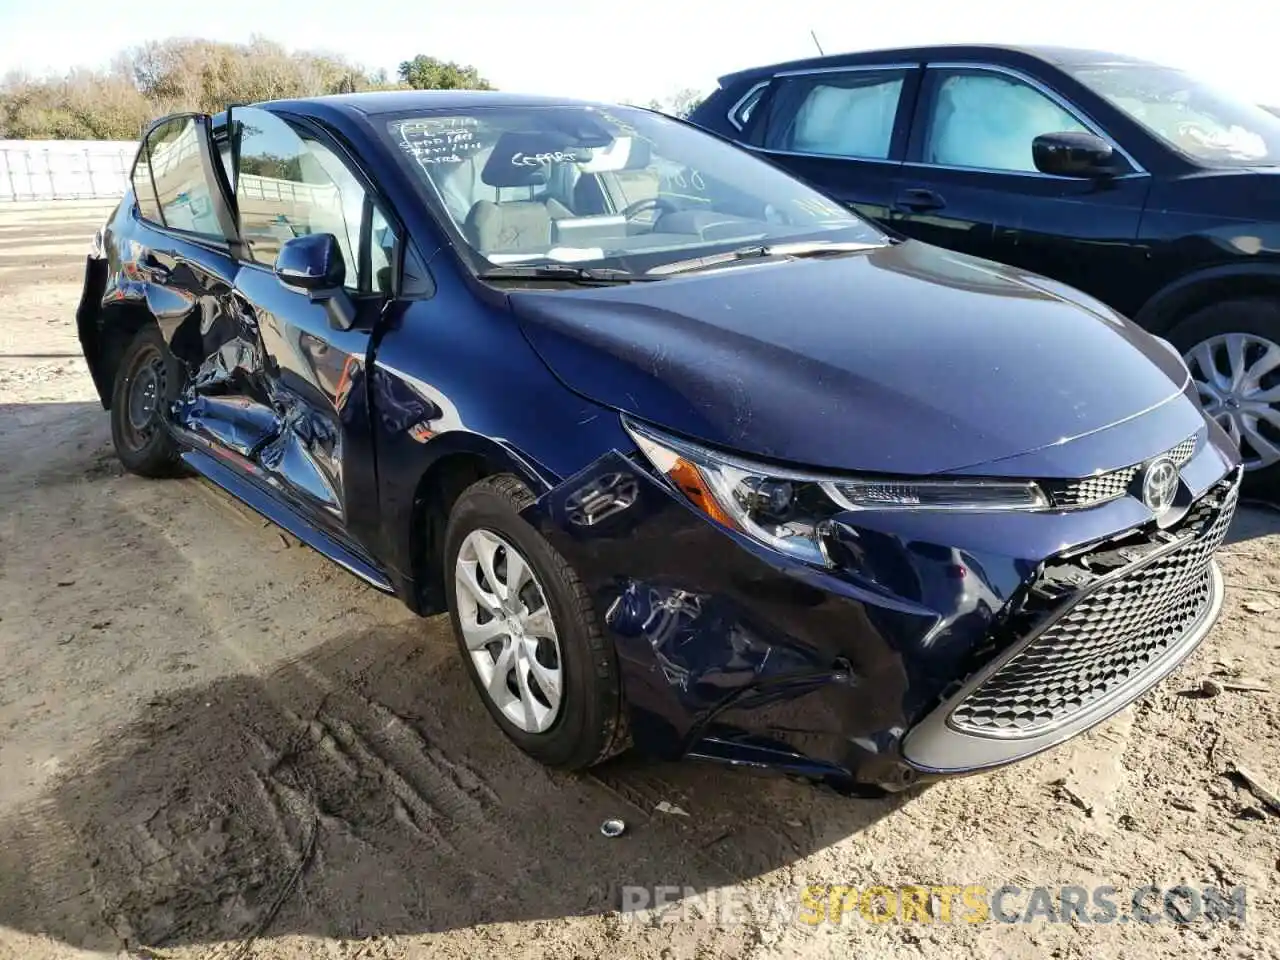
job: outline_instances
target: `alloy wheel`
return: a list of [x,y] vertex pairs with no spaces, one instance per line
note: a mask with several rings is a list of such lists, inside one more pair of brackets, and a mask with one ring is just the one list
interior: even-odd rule
[[457,612],[465,646],[474,664],[486,695],[511,723],[527,733],[547,732],[560,714],[563,691],[563,674],[560,644],[546,594],[525,557],[509,541],[488,529],[475,529],[464,538],[455,565]]
[[1218,422],[1238,446],[1246,470],[1258,470],[1280,462],[1280,345],[1263,337],[1247,333],[1230,333],[1212,337],[1196,345],[1184,357],[1197,388],[1206,414]]

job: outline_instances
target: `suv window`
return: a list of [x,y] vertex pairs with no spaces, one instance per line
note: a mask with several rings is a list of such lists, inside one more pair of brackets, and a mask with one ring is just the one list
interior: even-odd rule
[[1033,139],[1040,134],[1072,131],[1087,132],[1088,128],[1055,101],[1026,82],[1010,76],[982,70],[938,70],[931,71],[934,82],[925,124],[922,160],[928,164],[1011,172],[1036,172],[1032,149]]
[[1067,66],[1068,72],[1174,148],[1203,163],[1218,166],[1280,166],[1280,121],[1265,109],[1215,89],[1180,70],[1153,64],[1122,63]]
[[[281,118],[258,108],[240,108],[232,113],[240,140],[235,185],[242,237],[254,262],[271,265],[284,242],[297,236],[330,232],[336,237],[346,265],[346,287],[367,292],[390,284],[390,266],[394,261],[395,237],[385,216],[368,200],[368,194],[341,157],[307,130],[294,128]],[[361,262],[361,236],[366,227],[371,235],[365,262]]]
[[887,159],[906,73],[902,70],[872,70],[801,75],[782,79],[772,98],[765,135],[764,148],[848,158]]
[[728,115],[730,122],[739,130],[745,129],[753,111],[770,85],[768,81],[762,81],[751,88],[733,107]]
[[199,117],[174,117],[154,128],[141,147],[133,175],[135,191],[142,216],[165,227],[221,241],[226,240],[219,222],[210,185],[203,168],[200,139],[204,128],[198,123]]

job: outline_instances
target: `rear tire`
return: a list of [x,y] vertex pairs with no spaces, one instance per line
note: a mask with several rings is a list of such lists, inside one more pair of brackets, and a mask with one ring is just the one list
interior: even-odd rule
[[117,371],[112,391],[111,422],[112,438],[118,457],[127,470],[138,475],[155,478],[174,476],[180,472],[179,449],[167,427],[169,409],[181,389],[183,375],[181,365],[171,353],[158,328],[151,323],[138,331],[124,352]]
[[[487,709],[506,735],[527,754],[551,767],[579,770],[600,762],[626,748],[618,667],[613,646],[604,636],[586,587],[561,555],[519,513],[535,499],[527,487],[514,475],[497,475],[478,481],[462,492],[451,512],[445,538],[444,571],[450,618],[467,669]],[[523,563],[531,576],[511,573]],[[540,677],[550,690],[536,686]]]
[[1222,301],[1200,309],[1175,326],[1167,336],[1184,358],[1195,381],[1207,414],[1221,424],[1238,444],[1246,469],[1243,487],[1246,494],[1280,500],[1280,401],[1257,401],[1249,398],[1280,389],[1280,301],[1258,297]]

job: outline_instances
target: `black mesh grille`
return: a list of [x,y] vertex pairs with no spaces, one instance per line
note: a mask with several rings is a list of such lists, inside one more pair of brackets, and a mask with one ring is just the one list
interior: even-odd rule
[[[1152,560],[1137,560],[1103,580],[996,671],[954,709],[949,722],[960,731],[989,736],[1030,736],[1054,727],[1159,661],[1164,653],[1197,624],[1209,607],[1211,588],[1210,560],[1225,536],[1235,508],[1236,488],[1234,479],[1200,500],[1172,533],[1185,541]],[[1111,563],[1135,547],[1129,546],[1075,558],[1070,562],[1087,576],[1097,576],[1088,570]],[[1155,538],[1135,549],[1157,550],[1168,543]]]
[[[1077,480],[1054,480],[1042,482],[1054,506],[1063,507],[1089,506],[1119,497],[1127,491],[1142,468],[1140,464]],[[1196,437],[1193,435],[1165,453],[1179,468],[1191,460],[1196,447]]]

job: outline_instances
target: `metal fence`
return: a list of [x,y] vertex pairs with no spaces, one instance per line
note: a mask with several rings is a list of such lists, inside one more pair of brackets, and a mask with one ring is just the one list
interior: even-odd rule
[[0,140],[0,202],[17,201],[76,199],[113,199],[125,193],[130,168],[138,143],[125,141],[28,141]]

